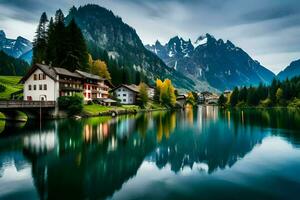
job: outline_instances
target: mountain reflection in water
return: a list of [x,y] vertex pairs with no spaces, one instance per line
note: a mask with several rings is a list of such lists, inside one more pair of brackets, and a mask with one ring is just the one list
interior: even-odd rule
[[[12,198],[16,197],[26,199],[38,197],[42,199],[104,199],[113,196],[115,192],[122,190],[122,186],[131,179],[133,180],[143,163],[154,163],[158,169],[169,169],[179,176],[180,172],[188,168],[199,173],[210,174],[229,169],[251,152],[255,147],[260,145],[266,137],[273,136],[284,137],[295,148],[299,147],[300,136],[298,132],[300,117],[299,111],[278,109],[256,110],[225,110],[209,106],[196,109],[188,109],[175,112],[157,112],[127,116],[123,116],[113,119],[106,117],[83,119],[78,121],[69,119],[46,122],[40,131],[39,126],[27,124],[20,128],[5,127],[0,139],[0,185],[9,184],[19,184],[13,177],[8,182],[6,176],[15,176],[23,170],[29,168],[32,178],[32,193],[19,192],[21,186],[14,191],[0,193],[0,198]],[[13,166],[17,169],[15,174],[5,174],[6,169]]]

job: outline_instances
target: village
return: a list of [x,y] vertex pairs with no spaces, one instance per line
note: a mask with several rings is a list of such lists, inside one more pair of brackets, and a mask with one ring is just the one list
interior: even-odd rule
[[[137,100],[140,90],[139,85],[131,84],[122,84],[115,86],[108,80],[97,75],[78,70],[71,72],[66,69],[43,64],[35,64],[19,82],[25,86],[22,91],[23,97],[23,101],[51,101],[56,102],[60,96],[61,97],[72,96],[76,94],[81,94],[84,100],[84,104],[98,104],[102,106],[109,107],[119,105],[137,105]],[[218,99],[218,95],[208,92],[201,92],[197,94],[196,104],[217,104]],[[180,94],[176,93],[176,105],[181,108],[185,106],[187,102],[188,94]],[[155,95],[155,85],[147,85],[147,96],[149,100],[153,100]],[[19,98],[13,93],[12,98],[15,99]]]

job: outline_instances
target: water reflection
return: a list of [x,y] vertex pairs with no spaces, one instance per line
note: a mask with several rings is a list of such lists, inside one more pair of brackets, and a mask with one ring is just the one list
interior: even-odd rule
[[[149,162],[155,164],[159,170],[168,167],[175,175],[187,169],[201,173],[210,174],[230,168],[252,151],[255,146],[259,146],[266,137],[272,135],[284,136],[292,144],[296,147],[299,143],[299,122],[300,118],[299,111],[273,110],[223,110],[216,107],[208,106],[194,110],[190,108],[176,112],[157,112],[141,114],[134,116],[124,116],[112,119],[108,117],[84,119],[79,121],[73,120],[64,120],[52,121],[45,124],[41,132],[36,125],[27,124],[23,129],[6,129],[0,139],[0,185],[6,184],[1,176],[8,167],[15,166],[18,170],[9,176],[14,176],[25,168],[30,168],[35,187],[31,189],[37,191],[41,199],[104,199],[113,195],[116,191],[121,189],[124,183],[135,176],[142,163]],[[18,191],[12,191],[11,198]]]

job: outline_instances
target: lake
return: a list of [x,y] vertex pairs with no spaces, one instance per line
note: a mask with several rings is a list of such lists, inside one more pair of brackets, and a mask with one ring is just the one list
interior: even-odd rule
[[102,117],[77,120],[70,119],[58,120],[44,122],[41,126],[35,122],[19,123],[6,123],[2,121],[0,127],[0,199],[172,199],[299,199],[300,193],[300,111],[289,109],[258,109],[226,110],[211,106],[194,109],[189,108],[174,112],[157,112],[117,117],[118,118]]

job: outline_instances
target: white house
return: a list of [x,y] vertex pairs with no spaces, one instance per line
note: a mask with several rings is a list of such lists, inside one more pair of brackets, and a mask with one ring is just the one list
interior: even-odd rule
[[131,105],[136,103],[136,99],[139,92],[138,86],[134,85],[130,85],[122,84],[118,86],[111,90],[120,101],[121,104],[130,105]]
[[56,101],[56,100],[59,96],[59,86],[58,77],[53,69],[51,70],[47,67],[46,66],[37,64],[33,67],[30,70],[21,80],[20,82],[24,83],[24,87],[23,92],[24,100],[31,101]]
[[29,71],[20,81],[20,82],[24,84],[23,95],[24,100],[29,101],[56,101],[59,96],[70,96],[74,94],[82,91],[82,77],[75,73],[70,72],[63,68],[57,68],[45,65],[39,64],[35,64]]
[[106,102],[104,103],[109,105],[114,102],[108,98],[109,94],[108,92],[111,85],[106,79],[103,79],[96,75],[81,71],[71,72],[64,68],[59,68],[45,65],[41,64],[35,64],[29,71],[20,81],[20,82],[24,84],[24,88],[23,92],[24,100],[29,101],[56,101],[58,97],[63,96],[71,96],[77,93],[82,93],[84,96],[84,100],[87,101],[96,99],[100,99]]

